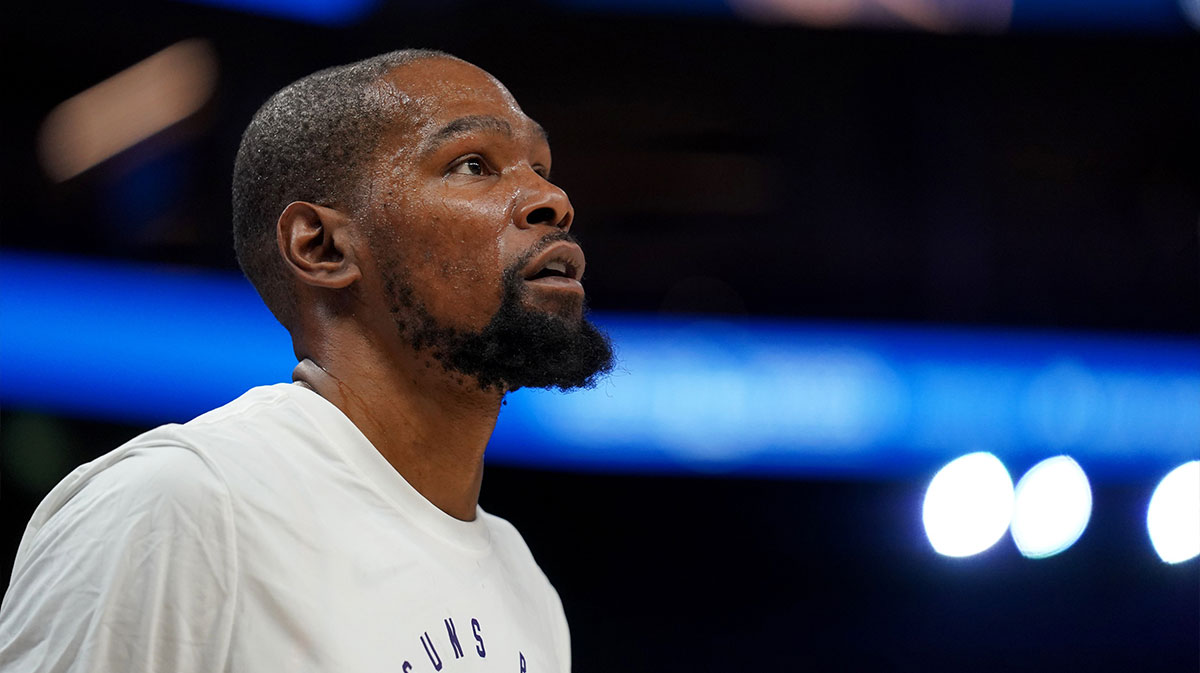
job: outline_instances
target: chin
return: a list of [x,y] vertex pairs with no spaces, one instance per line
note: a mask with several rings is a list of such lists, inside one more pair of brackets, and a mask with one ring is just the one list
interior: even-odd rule
[[534,301],[527,297],[523,304],[527,310],[542,312],[569,321],[582,320],[584,313],[584,296],[573,293],[558,293],[563,296],[551,298],[544,298]]
[[405,300],[411,292],[402,280],[394,281],[392,314],[398,329],[416,350],[430,349],[446,371],[473,378],[482,390],[512,391],[522,388],[556,388],[562,390],[590,387],[612,367],[613,357],[611,343],[606,335],[586,319],[585,295],[577,290],[530,288],[522,282],[515,269],[506,274],[500,306],[487,325],[478,331],[442,325],[419,304]]

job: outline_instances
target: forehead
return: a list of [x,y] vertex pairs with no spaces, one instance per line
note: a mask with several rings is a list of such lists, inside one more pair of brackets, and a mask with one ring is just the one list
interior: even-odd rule
[[514,131],[541,134],[540,127],[525,115],[509,91],[497,80],[485,71],[468,63],[452,59],[432,58],[424,59],[397,67],[381,78],[387,95],[395,99],[398,112],[393,129],[417,145],[456,120],[469,117],[492,117],[507,121]]

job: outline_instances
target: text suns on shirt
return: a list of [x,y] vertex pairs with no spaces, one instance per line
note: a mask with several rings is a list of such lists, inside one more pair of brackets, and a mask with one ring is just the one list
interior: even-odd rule
[[[466,649],[460,639],[456,625],[451,617],[443,620],[446,633],[445,641],[430,636],[429,632],[424,632],[419,639],[429,663],[435,671],[441,671],[448,663],[474,655],[482,659],[488,657],[480,622],[475,618],[470,619],[471,631],[470,635],[473,640],[467,640]],[[420,666],[415,666],[409,661],[404,661],[401,666],[402,673],[407,673],[425,670],[423,661],[419,661]],[[526,658],[522,652],[518,652],[518,673],[528,673]],[[440,652],[437,648],[440,642],[443,648]],[[443,660],[443,652],[446,656]],[[452,666],[449,670],[454,671]]]

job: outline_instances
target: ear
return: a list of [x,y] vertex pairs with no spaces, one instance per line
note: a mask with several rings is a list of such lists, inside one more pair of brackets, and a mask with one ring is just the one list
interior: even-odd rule
[[307,285],[334,289],[344,288],[359,280],[362,274],[354,249],[350,218],[338,210],[302,201],[289,203],[277,221],[277,242],[285,264],[298,279]]

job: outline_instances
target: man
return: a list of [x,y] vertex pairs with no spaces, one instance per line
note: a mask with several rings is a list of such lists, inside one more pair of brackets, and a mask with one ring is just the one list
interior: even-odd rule
[[234,174],[235,243],[240,263],[266,303],[291,333],[297,359],[293,383],[261,387],[186,424],[160,427],[70,474],[42,503],[26,531],[0,615],[0,667],[7,671],[395,671],[569,671],[571,651],[561,603],[514,528],[478,508],[484,451],[506,392],[524,386],[569,388],[589,385],[612,365],[610,344],[584,317],[583,254],[569,235],[575,215],[566,194],[549,180],[551,159],[546,136],[498,81],[470,64],[438,52],[402,51],[314,74],[280,91],[259,111],[243,137]]

